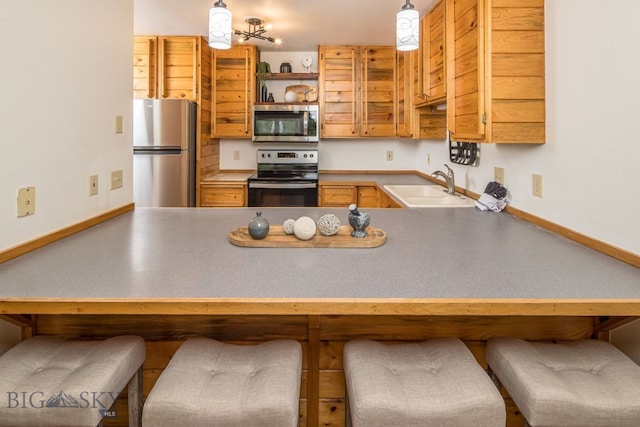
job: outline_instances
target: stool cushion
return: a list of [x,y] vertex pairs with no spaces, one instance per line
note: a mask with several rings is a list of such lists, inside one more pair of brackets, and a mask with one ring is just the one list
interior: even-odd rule
[[353,426],[423,426],[427,425],[468,426],[505,426],[506,413],[503,399],[487,374],[477,362],[464,343],[454,338],[443,338],[419,343],[389,345],[367,340],[348,341],[344,349],[344,369]]
[[143,363],[145,359],[145,343],[140,336],[120,336],[101,341],[72,341],[50,336],[36,336],[17,345],[0,356],[0,426],[96,426],[121,392]]
[[143,425],[151,427],[185,427],[208,426],[224,427],[235,426],[298,426],[302,356],[300,344],[294,340],[276,340],[255,345],[233,345],[206,338],[192,338],[183,343],[159,378],[146,400],[143,411]]
[[486,357],[489,365],[511,396],[531,426],[612,426],[619,427],[640,425],[640,367],[615,347],[605,342],[597,340],[581,340],[563,343],[547,343],[529,342],[513,338],[491,338],[487,344]]

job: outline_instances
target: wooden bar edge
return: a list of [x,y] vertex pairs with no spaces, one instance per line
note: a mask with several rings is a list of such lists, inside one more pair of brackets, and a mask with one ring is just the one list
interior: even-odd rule
[[7,297],[0,299],[0,314],[95,314],[218,315],[360,315],[445,316],[449,315],[470,316],[520,316],[524,315],[545,316],[640,316],[640,299],[486,299],[452,298],[280,298],[83,298],[79,299]]

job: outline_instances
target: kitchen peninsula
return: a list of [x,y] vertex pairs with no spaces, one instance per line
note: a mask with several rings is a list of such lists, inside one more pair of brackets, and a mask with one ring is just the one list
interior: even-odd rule
[[[344,414],[344,380],[342,374],[342,345],[351,338],[368,338],[389,341],[408,341],[458,335],[484,364],[484,343],[490,336],[511,335],[533,340],[575,339],[603,335],[614,326],[640,315],[640,270],[505,213],[481,212],[473,208],[431,209],[369,209],[372,225],[387,232],[387,243],[375,249],[299,248],[244,248],[231,245],[227,239],[229,231],[246,224],[256,213],[252,208],[218,209],[140,208],[0,265],[0,314],[25,326],[26,333],[89,337],[136,333],[148,340],[144,392],[145,396],[181,341],[187,336],[205,335],[228,341],[252,343],[282,337],[298,339],[306,350],[301,398],[301,426],[342,425]],[[348,210],[341,208],[262,208],[263,216],[273,224],[307,215],[317,220],[323,213],[334,213],[346,225]],[[507,397],[510,424],[518,419],[517,410]]]

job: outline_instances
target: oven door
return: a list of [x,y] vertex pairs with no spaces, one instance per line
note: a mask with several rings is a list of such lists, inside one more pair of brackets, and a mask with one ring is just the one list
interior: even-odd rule
[[248,182],[248,207],[314,207],[318,206],[318,189],[317,182],[303,181],[304,182],[286,181],[280,181],[259,180]]

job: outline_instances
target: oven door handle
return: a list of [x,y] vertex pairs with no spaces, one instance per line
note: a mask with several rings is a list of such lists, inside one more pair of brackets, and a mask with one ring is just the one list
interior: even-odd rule
[[315,183],[280,183],[258,182],[249,182],[249,188],[262,189],[315,189],[318,185]]

